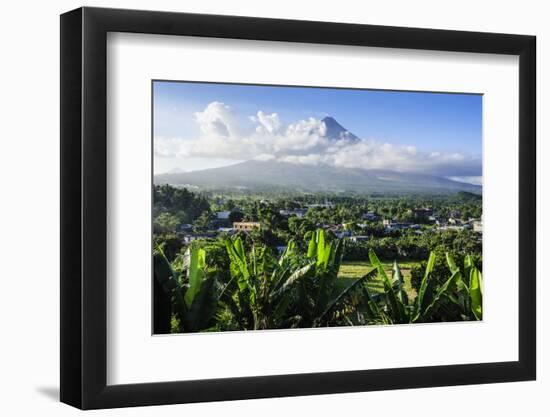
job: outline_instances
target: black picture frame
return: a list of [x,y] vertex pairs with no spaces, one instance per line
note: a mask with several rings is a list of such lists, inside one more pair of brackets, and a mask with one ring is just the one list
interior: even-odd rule
[[[84,7],[61,15],[61,182],[61,401],[79,408],[88,409],[336,393],[534,380],[536,376],[536,219],[536,38],[532,36],[273,19],[96,8]],[[106,41],[108,32],[120,32],[345,45],[517,55],[519,59],[519,251],[519,361],[507,362],[350,371],[120,385],[107,386],[106,299],[107,180]]]

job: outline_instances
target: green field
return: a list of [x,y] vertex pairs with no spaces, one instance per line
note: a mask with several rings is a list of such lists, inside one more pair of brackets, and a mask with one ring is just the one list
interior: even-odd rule
[[[340,278],[361,278],[374,268],[369,261],[348,261],[341,264],[338,276]],[[412,299],[416,298],[416,291],[411,286],[410,280],[411,276],[411,269],[417,262],[399,262],[399,266],[404,279],[404,287],[408,297]],[[376,280],[369,283],[369,288],[375,291],[383,292],[383,282],[377,278]],[[392,270],[393,262],[389,261],[383,261],[382,263],[386,272],[389,277],[392,277],[393,272]]]

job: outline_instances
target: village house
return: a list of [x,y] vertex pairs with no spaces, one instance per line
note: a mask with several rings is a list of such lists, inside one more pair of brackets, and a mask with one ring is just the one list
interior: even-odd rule
[[198,239],[206,239],[215,237],[215,233],[202,233],[200,234],[196,234],[188,235],[184,236],[182,240],[186,244],[188,244]]
[[430,208],[421,208],[417,209],[412,209],[412,214],[415,219],[430,219],[430,217],[433,217],[433,210]]
[[299,218],[303,218],[307,212],[307,209],[297,208],[296,209],[290,210],[281,210],[280,209],[279,214],[286,217],[295,216]]
[[343,230],[335,232],[335,236],[339,239],[341,239],[345,237],[350,237],[352,236],[352,232],[349,230]]
[[481,219],[479,220],[474,220],[472,223],[473,227],[473,231],[478,233],[482,233],[483,229],[482,221]]
[[420,226],[415,224],[407,223],[403,223],[397,222],[393,219],[384,219],[383,221],[383,225],[387,231],[394,230],[401,230],[411,228],[416,229],[420,228]]
[[242,231],[247,232],[251,231],[255,229],[260,229],[261,227],[261,223],[259,222],[233,222],[233,228],[237,231]]
[[307,207],[310,208],[331,208],[335,207],[335,204],[332,202],[327,200],[326,199],[324,203],[312,204],[308,204]]
[[193,229],[193,225],[191,224],[180,224],[178,228],[178,232],[181,233],[187,233],[192,231]]
[[456,225],[444,225],[439,227],[438,230],[442,231],[447,230],[463,231],[470,228],[470,225],[466,224],[458,225],[454,224]]
[[349,237],[349,238],[350,241],[355,243],[369,240],[369,236],[363,235],[358,235]]
[[231,213],[231,211],[220,211],[218,212],[217,212],[216,216],[218,220],[228,220]]
[[377,215],[373,212],[366,212],[362,214],[362,219],[365,220],[371,221],[375,221],[379,219],[379,216]]
[[335,237],[339,238],[339,239],[352,236],[352,234],[351,230],[348,230],[345,224],[332,224],[328,225],[324,225],[318,226],[324,228],[328,231],[334,233]]

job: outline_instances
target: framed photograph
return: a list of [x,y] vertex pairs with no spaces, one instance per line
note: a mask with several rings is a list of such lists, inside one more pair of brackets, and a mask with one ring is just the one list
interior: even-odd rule
[[531,36],[226,16],[92,8],[83,8],[61,15],[61,402],[86,409],[534,380],[536,375],[536,249],[535,37]]

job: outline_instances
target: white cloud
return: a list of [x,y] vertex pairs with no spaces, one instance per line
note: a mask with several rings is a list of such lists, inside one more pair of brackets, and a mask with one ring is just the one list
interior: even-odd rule
[[261,110],[257,112],[257,119],[252,119],[253,122],[257,120],[260,124],[256,129],[257,132],[260,133],[266,132],[270,134],[277,133],[281,127],[281,122],[277,113],[273,113],[270,115],[265,114]]
[[154,142],[154,151],[155,157],[160,157],[169,158],[175,156],[178,152],[181,146],[181,139],[176,138],[155,137]]
[[323,121],[313,118],[298,121],[285,127],[281,121],[277,113],[267,114],[260,110],[256,115],[247,118],[253,125],[252,130],[240,125],[238,117],[230,106],[220,102],[212,102],[201,112],[195,113],[195,118],[200,128],[201,135],[198,139],[155,138],[155,155],[166,157],[179,157],[224,158],[238,160],[254,159],[263,161],[274,160],[291,163],[312,165],[325,164],[338,167],[369,169],[388,169],[403,172],[413,172],[444,176],[475,176],[481,174],[481,159],[463,153],[423,152],[412,146],[395,145],[372,139],[349,140],[345,134],[335,138],[327,137],[327,127]]
[[256,160],[261,161],[269,161],[276,160],[276,158],[274,155],[270,154],[261,154],[253,158]]
[[201,132],[207,137],[212,135],[226,137],[233,135],[238,134],[238,125],[236,121],[236,118],[231,108],[223,103],[215,101],[209,104],[204,111],[195,113],[195,119],[199,124]]
[[452,176],[450,177],[446,177],[449,179],[460,182],[469,183],[475,185],[483,185],[483,181],[482,176]]

